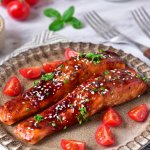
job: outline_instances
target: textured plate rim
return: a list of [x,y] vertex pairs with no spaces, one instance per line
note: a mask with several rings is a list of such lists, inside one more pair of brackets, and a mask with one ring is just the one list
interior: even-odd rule
[[[58,47],[63,49],[64,48],[68,47],[72,48],[77,51],[80,50],[93,48],[94,49],[102,48],[105,50],[111,50],[118,54],[126,63],[135,69],[140,73],[144,75],[148,78],[148,81],[150,81],[150,69],[148,65],[138,58],[132,55],[133,54],[128,54],[122,51],[123,50],[116,49],[110,46],[106,46],[102,44],[85,43],[81,42],[73,43],[75,42],[70,42],[62,43],[61,42],[54,44],[50,44],[38,47],[33,49],[29,49],[28,51],[24,52],[21,53],[16,56],[11,58],[3,63],[0,67],[0,81],[5,81],[8,75],[10,70],[13,69],[14,65],[18,65],[19,67],[19,63],[23,63],[26,59],[34,59],[35,55],[39,57],[41,57],[43,53],[45,54],[51,51],[55,51],[58,50]],[[136,137],[131,141],[130,141],[124,145],[120,146],[117,150],[128,150],[141,149],[143,148],[150,143],[150,123],[146,128],[140,135]],[[30,147],[25,145],[18,140],[16,140],[16,138],[12,136],[3,128],[2,123],[0,123],[0,144],[9,149],[12,150],[17,149],[15,150],[24,149],[31,150],[31,148]],[[2,86],[1,82],[0,84],[0,88]]]

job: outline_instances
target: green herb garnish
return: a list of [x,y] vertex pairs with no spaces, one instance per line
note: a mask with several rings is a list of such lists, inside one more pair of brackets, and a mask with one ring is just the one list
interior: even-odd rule
[[101,63],[100,62],[100,60],[104,57],[100,54],[90,53],[87,53],[86,56],[86,58],[92,59],[90,60],[95,64]]
[[101,92],[102,91],[105,91],[105,87],[100,87]]
[[60,123],[62,123],[62,119],[59,115],[58,117],[58,121],[59,119]]
[[56,123],[54,121],[50,124],[54,127],[56,127]]
[[36,80],[35,82],[34,80],[34,85],[37,85],[40,81],[41,80]]
[[76,116],[77,119],[80,125],[85,121],[87,121],[87,112],[86,107],[81,107],[83,108],[79,108],[80,113],[78,114],[80,115]]
[[104,75],[108,75],[109,73],[109,71],[107,69],[104,73]]
[[27,112],[30,111],[30,108],[25,108],[25,109]]
[[93,89],[92,90],[92,91],[97,92],[99,90],[95,88]]
[[148,78],[147,77],[143,77],[142,80],[146,82],[148,81]]
[[67,126],[66,126],[62,129],[65,130],[67,129]]
[[89,102],[89,99],[85,99],[85,102]]
[[52,80],[54,76],[54,73],[48,73],[44,75],[42,75],[41,79],[45,81]]
[[65,84],[69,81],[67,79],[64,79],[63,83]]
[[63,66],[62,64],[58,67],[63,68],[64,68],[64,64]]
[[149,81],[148,80],[148,78],[144,76],[143,77],[139,75],[136,76],[136,77],[141,79],[145,82]]
[[65,25],[65,24],[69,24],[72,25],[75,29],[79,29],[83,27],[83,23],[75,17],[74,16],[75,10],[74,6],[69,7],[61,16],[61,14],[58,10],[51,8],[45,9],[44,11],[44,15],[50,18],[55,18],[55,19],[49,26],[49,30],[56,31],[58,31],[62,29]]
[[43,116],[42,116],[38,114],[34,116],[34,120],[39,123],[40,122],[44,119]]
[[82,52],[81,54],[80,52],[79,57],[81,57],[82,59],[83,55]]
[[100,49],[99,52],[101,53],[106,52],[102,49]]

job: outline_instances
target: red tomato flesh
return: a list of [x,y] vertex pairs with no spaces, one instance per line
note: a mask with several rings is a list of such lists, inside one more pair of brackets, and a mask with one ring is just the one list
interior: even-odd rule
[[66,60],[70,59],[72,57],[80,55],[79,54],[79,53],[69,48],[66,48],[65,51],[65,56]]
[[78,141],[74,140],[68,140],[62,139],[61,141],[61,145],[63,149],[64,150],[85,150],[85,142]]
[[24,1],[15,0],[15,1],[10,2],[7,6],[7,10],[9,15],[13,18],[17,20],[23,20],[27,18],[29,16],[30,12],[30,7],[28,3]]
[[19,80],[16,76],[14,76],[10,78],[7,82],[4,88],[4,89],[3,93],[9,96],[16,96],[20,94],[21,90],[21,84]]
[[146,104],[142,104],[134,108],[128,112],[128,116],[133,120],[139,122],[143,122],[147,119],[148,115],[148,108]]
[[99,126],[95,134],[95,138],[97,143],[103,146],[109,146],[114,145],[115,142],[114,137],[109,127],[110,126],[108,126],[104,124],[103,124]]
[[61,64],[62,64],[63,61],[59,60],[56,60],[56,61],[45,63],[43,64],[43,68],[46,73],[48,73],[53,72],[55,68],[56,68]]
[[19,70],[20,74],[24,77],[30,79],[38,78],[41,74],[42,72],[40,67],[30,67],[26,68],[23,68]]
[[111,126],[115,127],[120,125],[122,123],[122,119],[118,112],[112,108],[109,108],[104,114],[103,118],[102,119],[103,123],[108,125]]

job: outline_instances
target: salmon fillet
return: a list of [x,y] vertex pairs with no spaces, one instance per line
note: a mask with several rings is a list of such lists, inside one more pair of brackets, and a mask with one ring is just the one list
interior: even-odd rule
[[95,75],[102,72],[102,71],[117,68],[125,68],[125,64],[124,63],[116,54],[112,52],[106,51],[107,52],[100,53],[95,55],[95,58],[91,57],[93,53],[83,54],[79,56],[75,57],[73,57],[70,59],[62,63],[58,68],[54,70],[54,72],[49,74],[43,75],[41,79],[38,84],[34,86],[21,95],[18,96],[7,102],[2,106],[0,108],[0,121],[6,124],[11,125],[39,111],[52,105],[62,99],[78,85],[95,74]]
[[131,69],[124,69],[126,70],[118,69],[114,69],[116,70],[105,71],[104,74],[97,77],[92,77],[77,87],[74,91],[70,93],[63,99],[54,105],[50,107],[41,113],[29,118],[16,126],[15,133],[18,138],[30,144],[34,144],[36,143],[45,137],[51,134],[64,129],[72,125],[77,123],[81,124],[94,114],[106,107],[118,105],[124,103],[133,99],[142,94],[146,91],[147,87],[147,83],[145,83],[142,79],[137,77],[137,73]]

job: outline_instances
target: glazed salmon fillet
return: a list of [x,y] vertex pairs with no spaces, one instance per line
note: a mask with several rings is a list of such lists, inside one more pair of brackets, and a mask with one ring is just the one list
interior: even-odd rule
[[116,69],[114,70],[105,71],[104,74],[96,77],[92,77],[77,87],[74,91],[70,93],[63,99],[54,105],[50,107],[41,113],[34,116],[24,121],[17,125],[15,129],[15,133],[18,138],[30,144],[34,144],[36,143],[45,137],[54,133],[61,130],[65,129],[70,126],[77,123],[81,124],[94,114],[106,107],[118,105],[126,102],[130,101],[145,92],[147,88],[147,83],[140,78],[138,78],[137,74],[134,70],[130,69]]
[[55,69],[53,73],[46,74],[41,77],[41,79],[37,85],[35,85],[21,95],[18,96],[7,102],[2,106],[0,108],[0,121],[6,124],[11,125],[15,123],[36,113],[37,112],[54,104],[63,98],[77,86],[90,77],[95,74],[95,75],[102,72],[103,71],[108,69],[108,70],[116,68],[125,68],[125,64],[124,63],[116,54],[112,52],[106,51],[107,52],[99,53],[100,54],[91,53],[83,54],[79,56],[73,57],[68,60],[64,61],[59,67]]

